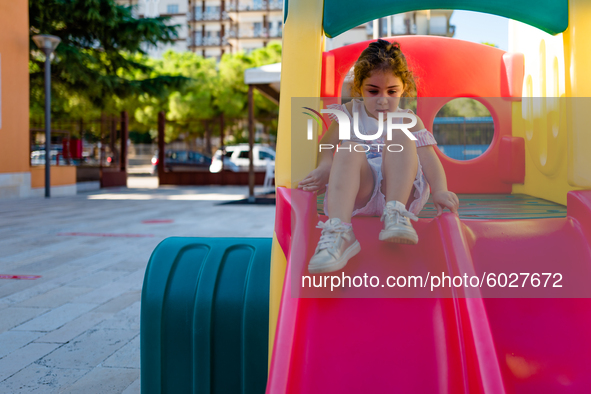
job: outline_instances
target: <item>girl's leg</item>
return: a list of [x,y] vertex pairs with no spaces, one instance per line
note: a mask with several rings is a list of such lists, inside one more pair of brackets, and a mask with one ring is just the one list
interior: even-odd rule
[[[393,133],[393,139],[385,144],[398,144],[403,146],[402,152],[390,152],[385,146],[382,155],[382,166],[383,178],[382,191],[386,197],[386,201],[399,201],[406,205],[407,201],[409,200],[418,168],[417,150],[415,141],[411,140],[403,133]],[[394,145],[391,149],[395,151],[401,148]]]
[[384,241],[407,244],[417,244],[418,236],[408,219],[417,220],[415,216],[409,214],[405,207],[411,195],[418,168],[418,160],[415,142],[401,133],[397,133],[389,143],[402,145],[403,151],[396,152],[400,147],[392,147],[393,152],[386,149],[382,154],[382,167],[384,182],[382,190],[386,197],[386,205],[381,219],[384,223],[384,228],[379,235],[379,240]]
[[360,147],[359,152],[354,150],[357,144],[349,142],[343,142],[333,160],[329,180],[327,196],[327,202],[329,218],[337,218],[344,222],[350,223],[352,213],[355,208],[364,206],[370,200],[374,187],[374,181],[372,171],[365,154]]

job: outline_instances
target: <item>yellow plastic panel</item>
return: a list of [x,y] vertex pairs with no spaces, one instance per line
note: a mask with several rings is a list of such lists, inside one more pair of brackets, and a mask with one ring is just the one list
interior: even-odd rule
[[[296,183],[315,168],[316,162],[315,142],[310,140],[311,146],[292,146],[291,129],[291,97],[319,97],[320,93],[323,39],[322,24],[322,1],[312,0],[289,1],[288,17],[284,26],[281,83],[281,98],[279,112],[279,122],[277,144],[276,179],[276,186],[294,187]],[[297,154],[297,168],[292,169],[292,152]]]
[[566,99],[566,70],[562,35],[552,36],[537,29],[519,22],[511,21],[509,31],[509,51],[523,53],[525,62],[523,93],[523,101],[513,103],[513,136],[524,137],[526,144],[526,172],[524,185],[513,185],[513,193],[523,193],[561,203],[566,205],[566,193],[574,189],[567,181],[567,141],[568,137],[567,104],[570,99]]
[[[587,0],[569,0],[569,16],[570,20],[569,27],[563,34],[564,38],[564,52],[566,69],[570,71],[566,78],[566,92],[569,97],[591,97],[591,2]],[[590,99],[571,100],[568,110],[568,121],[569,135],[567,153],[568,151],[568,181],[570,185],[585,188],[591,188],[591,156],[588,152],[591,148],[591,130],[589,126],[590,113],[589,108]]]
[[268,367],[270,367],[271,359],[276,330],[276,324],[278,317],[285,273],[287,263],[286,258],[278,242],[276,234],[274,232],[273,237],[271,255],[270,290],[269,319],[269,348]]
[[[316,166],[316,141],[309,141],[300,139],[302,146],[292,146],[291,129],[291,97],[319,97],[320,93],[323,41],[322,18],[323,14],[323,1],[315,0],[292,0],[287,2],[288,12],[283,31],[283,42],[281,84],[281,97],[279,109],[279,117],[275,180],[277,186],[292,188]],[[271,356],[273,343],[275,336],[277,319],[286,268],[286,259],[275,237],[272,248],[271,271],[269,338],[270,342],[269,351]],[[292,168],[292,152],[297,155],[293,161],[296,165]]]

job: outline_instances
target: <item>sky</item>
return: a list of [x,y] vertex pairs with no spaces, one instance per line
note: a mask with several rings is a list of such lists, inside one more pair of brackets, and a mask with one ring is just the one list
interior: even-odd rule
[[449,24],[456,26],[454,38],[478,43],[485,42],[493,43],[499,48],[506,51],[508,50],[508,23],[509,19],[493,15],[468,11],[454,10]]

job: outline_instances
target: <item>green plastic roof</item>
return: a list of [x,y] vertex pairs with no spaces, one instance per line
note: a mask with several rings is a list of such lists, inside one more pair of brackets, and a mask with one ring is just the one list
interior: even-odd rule
[[[568,26],[568,0],[372,0],[368,1],[354,0],[324,0],[324,17],[323,26],[327,37],[334,37],[361,24],[381,17],[411,11],[434,9],[467,10],[492,14],[516,20],[538,28],[551,34],[555,35],[565,31]],[[284,0],[284,19],[287,20],[288,6],[288,0]]]
[[554,35],[563,32],[568,26],[568,0],[431,0],[374,0],[362,2],[358,0],[324,0],[324,19],[323,26],[327,37],[334,37],[363,23],[385,16],[410,11],[434,9],[469,10],[502,16],[528,24]]

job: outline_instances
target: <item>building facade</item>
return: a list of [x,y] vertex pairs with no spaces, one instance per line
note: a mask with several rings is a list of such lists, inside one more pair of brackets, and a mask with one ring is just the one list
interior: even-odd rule
[[133,6],[135,15],[140,18],[147,17],[167,16],[171,17],[170,24],[180,25],[178,37],[174,44],[168,44],[155,47],[151,46],[146,48],[149,55],[153,57],[160,57],[166,50],[171,49],[178,51],[190,51],[198,53],[206,57],[214,57],[218,59],[225,53],[233,53],[242,50],[246,52],[262,47],[273,41],[281,42],[283,18],[283,0],[117,0],[119,4]]

